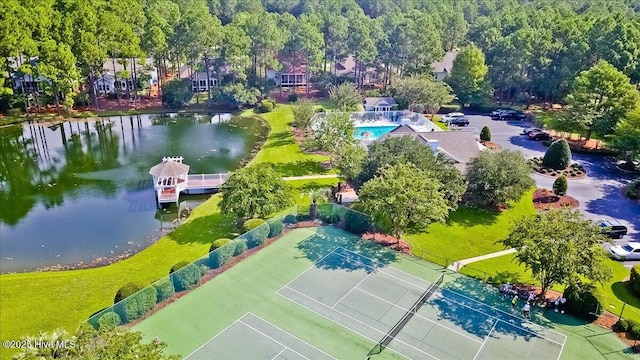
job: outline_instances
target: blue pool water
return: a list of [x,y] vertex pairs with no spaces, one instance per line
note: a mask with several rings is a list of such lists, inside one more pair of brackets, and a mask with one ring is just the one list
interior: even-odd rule
[[368,126],[356,127],[354,138],[360,140],[374,140],[390,132],[395,129],[399,125],[386,125],[384,126]]

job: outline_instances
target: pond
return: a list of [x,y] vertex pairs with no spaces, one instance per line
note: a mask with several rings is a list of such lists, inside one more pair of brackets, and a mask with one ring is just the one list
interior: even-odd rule
[[179,116],[173,114],[113,117],[53,124],[32,123],[0,128],[0,269],[1,273],[104,265],[142,250],[178,223],[179,210],[191,209],[204,199],[205,195],[181,196],[181,205],[172,204],[166,210],[158,210],[149,169],[167,156],[183,156],[185,164],[190,165],[190,173],[222,173],[235,169],[249,154],[266,128],[260,123],[248,118],[232,117],[228,114]]

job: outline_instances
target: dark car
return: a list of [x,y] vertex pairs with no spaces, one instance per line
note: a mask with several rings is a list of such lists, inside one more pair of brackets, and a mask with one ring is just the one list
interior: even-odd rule
[[525,114],[519,111],[513,110],[504,110],[506,111],[502,111],[499,115],[499,119],[502,120],[524,120],[527,118],[527,114]]
[[465,117],[456,117],[452,119],[447,121],[446,124],[447,125],[466,126],[470,125],[469,124],[469,120]]
[[627,227],[621,223],[615,220],[599,220],[596,224],[598,225],[602,234],[610,238],[620,239],[627,234]]
[[508,109],[498,109],[493,111],[489,114],[490,118],[495,120],[500,119],[500,116],[503,112],[508,111],[510,110]]
[[528,135],[529,139],[537,141],[542,140],[546,140],[551,139],[551,135],[548,133],[544,131],[532,131],[528,133]]

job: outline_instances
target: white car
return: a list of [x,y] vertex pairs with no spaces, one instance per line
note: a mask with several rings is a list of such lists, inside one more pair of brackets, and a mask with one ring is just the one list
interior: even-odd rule
[[613,258],[617,260],[640,260],[640,243],[634,242],[630,242],[626,244],[611,246],[609,251]]
[[463,113],[457,112],[453,112],[443,115],[440,119],[440,121],[443,122],[448,123],[455,119],[464,118],[465,118],[465,115]]

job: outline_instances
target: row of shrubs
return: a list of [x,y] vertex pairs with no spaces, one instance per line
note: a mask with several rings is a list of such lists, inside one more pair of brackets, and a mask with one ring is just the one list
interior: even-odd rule
[[263,245],[267,239],[278,236],[282,233],[284,226],[282,221],[276,220],[268,223],[261,219],[250,219],[243,224],[244,234],[235,239],[222,238],[214,241],[211,246],[209,256],[191,263],[184,261],[177,263],[171,268],[168,276],[156,281],[150,286],[146,286],[136,283],[127,283],[119,289],[114,298],[114,304],[110,309],[99,316],[97,323],[92,324],[96,327],[110,329],[119,325],[128,323],[141,317],[159,303],[171,297],[177,292],[190,289],[199,282],[209,269],[218,269],[230,261],[233,257],[241,254],[247,250]]
[[614,325],[613,330],[620,332],[625,332],[628,339],[636,340],[640,340],[640,322],[634,320],[626,319],[621,319]]

